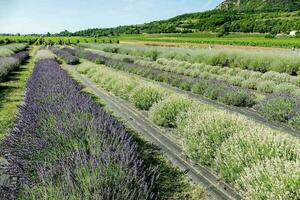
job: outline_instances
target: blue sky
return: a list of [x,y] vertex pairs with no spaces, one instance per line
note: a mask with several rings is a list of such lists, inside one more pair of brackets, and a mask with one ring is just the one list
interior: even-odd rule
[[75,31],[90,28],[97,28],[114,27],[120,25],[140,24],[146,22],[173,17],[179,14],[202,11],[211,9],[217,6],[223,0],[0,0],[0,33],[44,33],[48,32],[55,33],[66,29],[70,31]]

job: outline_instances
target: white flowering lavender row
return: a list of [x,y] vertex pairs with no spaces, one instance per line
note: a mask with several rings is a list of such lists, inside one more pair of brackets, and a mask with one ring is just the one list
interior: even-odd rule
[[[246,117],[239,115],[216,109],[208,105],[193,101],[186,97],[162,88],[158,85],[146,81],[122,72],[114,70],[104,66],[96,65],[76,66],[77,71],[85,75],[93,81],[100,87],[111,92],[115,95],[131,102],[137,108],[144,110],[150,110],[149,114],[150,120],[160,126],[169,128],[171,127],[175,128],[176,138],[182,146],[185,152],[191,159],[200,164],[205,165],[214,170],[227,181],[235,185],[239,192],[247,199],[256,199],[262,197],[269,199],[276,197],[275,199],[295,199],[299,198],[299,186],[297,182],[300,171],[299,167],[293,168],[289,166],[298,166],[298,162],[300,158],[300,152],[299,139],[289,136],[287,133],[279,132],[255,122]],[[148,107],[140,107],[141,104],[145,106],[145,102],[151,102]],[[272,168],[264,167],[266,162]],[[158,98],[152,98],[161,93],[162,95]],[[140,87],[143,85],[142,90],[136,89]],[[272,169],[281,168],[273,172]],[[147,87],[153,90],[147,91]],[[251,172],[256,173],[248,175]],[[285,172],[289,169],[288,173]]]
[[17,68],[20,64],[26,60],[29,56],[28,52],[24,51],[22,51],[17,53],[12,56],[6,57],[0,57],[0,81],[2,81],[8,74],[10,72]]

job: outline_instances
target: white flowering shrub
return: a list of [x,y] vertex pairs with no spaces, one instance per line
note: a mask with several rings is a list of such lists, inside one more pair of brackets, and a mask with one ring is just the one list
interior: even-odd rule
[[300,87],[300,76],[295,76],[291,77],[291,83],[299,87]]
[[295,200],[300,199],[300,164],[299,160],[295,161],[288,161],[277,158],[272,159],[268,159],[251,167],[245,169],[245,170],[237,180],[235,185],[239,190],[244,199],[249,200],[261,200],[265,199],[276,200]]
[[257,85],[257,89],[259,92],[266,93],[273,93],[274,90],[276,85],[274,82],[274,81],[269,80],[267,81],[263,81],[258,83]]
[[23,43],[11,43],[13,44],[1,45],[0,48],[0,57],[3,57],[10,56],[17,52],[25,49],[28,45],[29,44]]
[[6,48],[1,48],[0,46],[0,57],[4,57],[13,55],[15,53],[11,50]]
[[174,95],[154,105],[150,110],[150,118],[155,124],[166,127],[176,127],[176,121],[181,112],[186,112],[186,111],[192,103],[192,101],[182,96],[176,96]]
[[277,87],[274,88],[274,92],[279,93],[284,93],[293,94],[294,92],[295,91],[299,89],[300,88],[295,85],[290,83],[281,83],[275,86]]
[[151,86],[142,86],[133,90],[129,98],[130,100],[134,105],[136,107],[143,110],[149,110],[154,104],[159,102],[160,101],[164,98],[166,92],[163,90],[157,87]]
[[37,62],[41,60],[48,59],[56,59],[56,55],[51,51],[47,49],[41,49],[37,51],[35,58],[35,62]]
[[248,130],[247,124],[244,124],[242,119],[234,115],[231,115],[226,112],[222,111],[203,111],[199,112],[199,108],[198,110],[193,108],[188,110],[187,114],[179,118],[177,122],[178,130],[178,134],[182,138],[183,142],[183,146],[188,155],[195,161],[199,163],[207,165],[211,165],[215,157],[216,151],[225,140],[232,135],[239,132],[244,130]]
[[254,90],[257,89],[257,84],[259,81],[255,78],[251,78],[247,79],[243,81],[242,81],[241,85],[243,88],[254,89]]
[[272,130],[253,124],[251,131],[243,131],[237,134],[232,135],[229,139],[222,144],[216,153],[215,166],[216,170],[229,182],[234,182],[246,168],[252,165],[260,162],[264,160],[276,157],[285,160],[296,160],[300,158],[300,149],[299,142],[293,138],[280,134],[272,132]]
[[117,72],[103,66],[99,67],[100,66],[88,65],[79,65],[75,67],[77,71],[84,74],[94,82],[101,87],[124,99],[128,99],[130,95],[130,92],[136,87],[142,84],[143,83],[138,83],[133,77],[127,76],[125,74]]
[[234,76],[232,77],[227,81],[232,85],[237,86],[241,86],[243,81],[246,80],[242,77],[238,76]]

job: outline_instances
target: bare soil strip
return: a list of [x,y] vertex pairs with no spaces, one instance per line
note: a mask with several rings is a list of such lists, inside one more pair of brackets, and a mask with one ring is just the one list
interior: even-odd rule
[[149,120],[143,113],[138,111],[126,102],[125,101],[106,92],[100,89],[93,83],[89,80],[76,72],[70,65],[66,68],[86,87],[90,89],[99,97],[104,101],[110,110],[114,112],[119,116],[124,119],[127,124],[140,133],[143,137],[157,145],[170,160],[174,164],[186,172],[189,177],[197,184],[200,184],[204,186],[207,192],[210,199],[241,199],[238,193],[229,185],[223,182],[220,178],[213,174],[210,170],[205,167],[197,165],[187,158],[180,147],[172,141],[172,139],[165,135],[162,130],[151,122]]
[[214,44],[198,43],[186,43],[166,42],[161,42],[145,41],[125,40],[122,41],[120,41],[120,44],[139,45],[156,46],[181,47],[186,47],[205,48],[224,49],[235,49],[240,50],[259,51],[273,51],[282,52],[289,52],[293,51],[289,48],[268,47],[254,46],[231,45]]

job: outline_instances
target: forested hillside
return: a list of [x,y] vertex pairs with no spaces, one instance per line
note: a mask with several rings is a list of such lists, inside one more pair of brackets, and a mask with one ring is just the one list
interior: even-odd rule
[[267,11],[265,10],[272,11],[277,11],[275,10],[284,11],[292,11],[299,10],[300,8],[300,1],[296,0],[226,0],[220,4],[217,8],[217,9],[224,10],[262,10]]
[[156,21],[139,25],[122,26],[114,28],[97,28],[84,30],[73,33],[67,32],[65,31],[60,33],[61,36],[71,35],[76,36],[106,36],[124,34],[157,33],[182,33],[200,31],[227,32],[245,32],[249,33],[253,32],[268,33],[279,33],[288,32],[294,30],[300,30],[300,0],[230,0],[226,0],[215,9],[210,11],[180,15],[167,20]]

